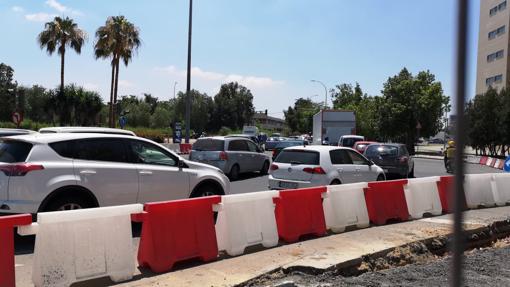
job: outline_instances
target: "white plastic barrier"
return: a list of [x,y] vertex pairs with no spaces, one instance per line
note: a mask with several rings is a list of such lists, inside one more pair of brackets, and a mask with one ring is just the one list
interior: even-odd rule
[[495,160],[495,158],[493,158],[489,157],[486,163],[486,166],[492,166],[492,165]]
[[510,173],[496,173],[498,174],[493,174],[493,178],[492,187],[494,191],[496,197],[495,200],[497,205],[504,205],[508,203],[510,203]]
[[133,256],[133,250],[130,214],[142,212],[144,206],[140,204],[65,211],[39,213],[37,223],[24,227],[18,228],[18,233],[22,235],[36,234],[32,278],[35,286],[69,286],[74,282],[108,276],[115,282],[131,279],[135,271],[135,262]]
[[479,206],[483,206],[488,207],[496,205],[496,199],[494,191],[492,188],[492,178],[493,174],[466,174],[465,177],[465,181],[464,188],[467,206],[469,208],[476,208]]
[[422,218],[425,213],[429,213],[432,215],[442,215],[442,208],[437,185],[438,177],[427,177],[425,178],[409,179],[407,184],[404,188],[405,196],[408,209],[411,218],[415,219]]
[[279,240],[275,216],[274,212],[275,206],[273,202],[273,198],[279,195],[279,191],[263,191],[259,192],[223,196],[222,200],[217,209],[218,215],[216,226],[216,233],[219,250],[225,250],[229,255],[234,256],[242,254],[247,246],[261,244],[265,247],[277,246]]
[[327,193],[324,194],[323,206],[325,215],[326,226],[334,232],[343,232],[347,226],[351,226],[355,225],[359,228],[364,228],[369,226],[369,219],[363,189],[367,187],[367,183],[356,183],[352,184],[327,186]]

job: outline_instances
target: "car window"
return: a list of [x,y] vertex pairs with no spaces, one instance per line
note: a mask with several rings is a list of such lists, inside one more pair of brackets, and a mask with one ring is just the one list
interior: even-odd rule
[[224,149],[224,142],[223,140],[215,139],[199,139],[193,144],[192,149],[192,150],[201,151],[223,151]]
[[406,146],[401,146],[400,149],[401,151],[401,155],[406,156],[410,155],[409,154],[407,149]]
[[131,151],[134,156],[135,162],[145,164],[159,165],[172,166],[177,166],[178,162],[177,158],[165,151],[159,147],[150,143],[145,142],[141,141],[130,141],[130,147]]
[[365,152],[366,156],[372,157],[375,156],[398,156],[398,149],[396,146],[376,145],[370,145]]
[[342,146],[351,147],[357,142],[360,141],[362,141],[362,139],[356,138],[344,138],[342,141]]
[[230,141],[228,148],[229,151],[249,151],[249,149],[246,141],[244,140],[234,140]]
[[76,141],[72,140],[74,141],[65,141],[50,143],[49,146],[59,155],[63,157],[70,158],[74,158],[74,146],[76,145]]
[[331,163],[335,165],[338,164],[352,164],[352,160],[350,156],[348,155],[346,151],[342,149],[337,149],[339,150],[331,150],[330,153]]
[[96,161],[119,162],[130,162],[128,154],[125,147],[125,141],[121,139],[103,138],[96,139],[88,139],[76,141],[75,152],[75,158],[78,159]]
[[277,157],[273,162],[286,163],[296,164],[315,165],[320,165],[320,156],[319,152],[312,151],[290,150],[283,150]]
[[248,147],[250,152],[258,152],[258,148],[257,147],[254,143],[247,141]]
[[24,142],[18,141],[0,141],[0,162],[8,163],[21,162],[25,161],[32,147],[32,144]]
[[363,156],[356,152],[351,150],[346,150],[352,161],[352,164],[359,165],[368,165],[369,163]]

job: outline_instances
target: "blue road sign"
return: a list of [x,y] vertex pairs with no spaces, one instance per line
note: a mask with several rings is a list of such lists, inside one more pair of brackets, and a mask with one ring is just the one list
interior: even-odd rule
[[505,172],[510,172],[510,156],[508,156],[505,161],[504,166],[503,168]]

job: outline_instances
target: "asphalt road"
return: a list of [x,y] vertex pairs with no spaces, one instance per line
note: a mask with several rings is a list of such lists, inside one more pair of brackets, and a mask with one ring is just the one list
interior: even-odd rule
[[[32,253],[34,244],[34,236],[16,236],[15,241],[16,256],[15,260],[16,264],[16,268],[17,286],[31,286],[31,269],[33,257]],[[231,183],[231,194],[238,194],[242,193],[263,191],[268,190],[267,176],[261,176],[257,173],[240,176],[240,179]],[[423,159],[415,159],[415,177],[421,177],[447,175],[442,160],[432,159]],[[502,171],[484,166],[471,164],[467,164],[467,173],[491,173],[500,172]],[[138,238],[134,238],[134,246],[138,246]]]
[[[253,174],[247,174],[240,176],[240,179],[231,183],[231,193],[235,194],[268,190],[267,176],[261,176],[255,173]],[[415,158],[415,177],[423,177],[447,175],[444,165],[442,160],[433,159]],[[502,172],[499,170],[484,166],[472,164],[466,164],[467,169],[467,173],[489,173]]]

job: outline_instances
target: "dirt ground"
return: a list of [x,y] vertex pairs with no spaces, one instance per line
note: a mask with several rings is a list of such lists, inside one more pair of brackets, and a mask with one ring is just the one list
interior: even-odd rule
[[[384,286],[449,286],[451,257],[449,255],[441,256],[434,255],[417,245],[394,251],[383,260],[376,260],[360,266],[367,269],[360,272],[369,271],[357,276],[351,276],[334,271],[316,275],[307,274],[299,271],[294,271],[287,274],[274,274],[270,277],[252,282],[246,286],[275,286],[284,287],[307,286]],[[510,286],[510,238],[505,238],[494,243],[489,247],[470,250],[465,253],[464,270],[464,286]]]

